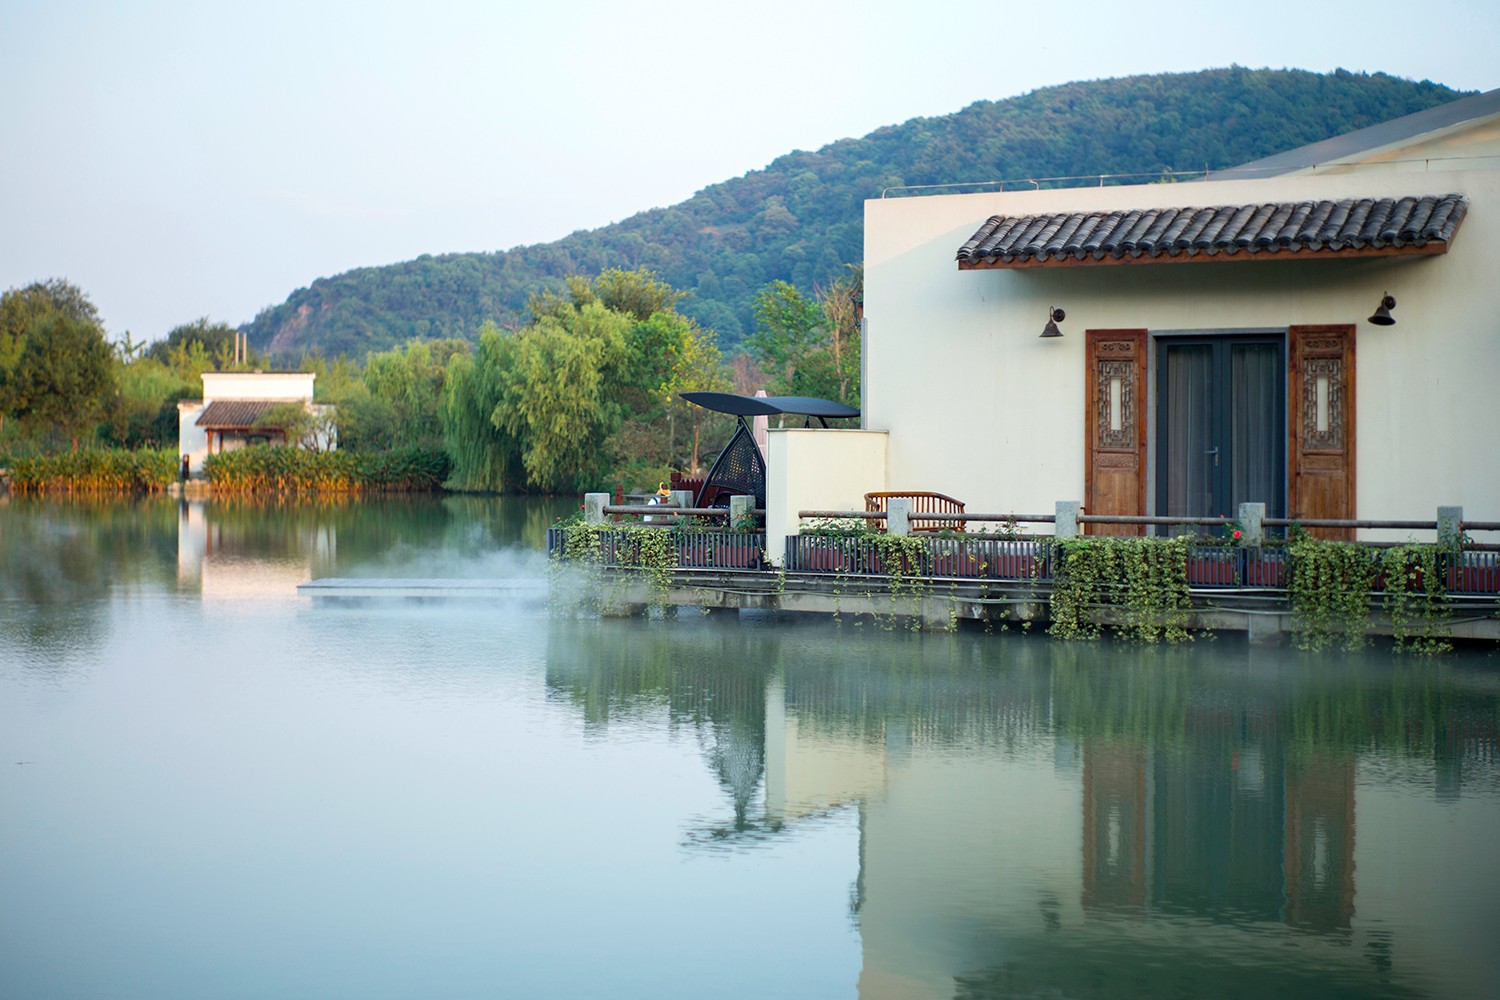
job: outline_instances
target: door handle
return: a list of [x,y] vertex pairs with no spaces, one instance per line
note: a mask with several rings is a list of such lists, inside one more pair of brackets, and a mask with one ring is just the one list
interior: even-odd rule
[[1213,448],[1206,450],[1205,454],[1213,456],[1214,463],[1214,467],[1217,468],[1219,464],[1219,452],[1220,450],[1217,446]]

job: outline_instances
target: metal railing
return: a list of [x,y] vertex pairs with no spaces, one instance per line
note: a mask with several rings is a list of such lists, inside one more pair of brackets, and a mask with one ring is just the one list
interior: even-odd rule
[[[704,527],[674,531],[671,537],[675,566],[686,568],[737,569],[759,569],[765,566],[766,535],[762,532],[733,531],[722,528]],[[610,567],[637,567],[642,565],[636,528],[659,526],[654,524],[606,527],[597,530],[599,548],[595,564]],[[560,558],[567,555],[568,528],[552,528],[547,530],[546,543],[549,556]]]

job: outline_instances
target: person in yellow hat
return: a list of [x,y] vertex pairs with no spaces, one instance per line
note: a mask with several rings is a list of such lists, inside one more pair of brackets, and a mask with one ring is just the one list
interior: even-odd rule
[[[656,494],[647,501],[648,505],[662,505],[669,504],[671,499],[671,493],[664,482],[659,482],[659,486]],[[655,519],[650,515],[646,515],[642,520],[646,522],[650,522]]]

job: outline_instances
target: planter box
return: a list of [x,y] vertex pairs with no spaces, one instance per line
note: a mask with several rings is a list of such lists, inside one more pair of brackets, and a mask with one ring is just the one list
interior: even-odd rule
[[815,543],[810,545],[806,539],[800,542],[799,553],[802,570],[812,572],[849,572],[852,561],[842,545]]
[[984,564],[978,556],[967,553],[935,555],[933,561],[933,573],[938,576],[969,578],[978,578],[983,575]]
[[1284,559],[1274,559],[1263,556],[1258,556],[1252,549],[1246,557],[1244,585],[1250,587],[1261,587],[1282,588],[1286,587],[1286,564]]
[[685,567],[720,568],[746,568],[759,565],[763,535],[740,535],[724,533],[719,534],[687,535],[676,540],[676,553],[677,565]]
[[865,554],[863,561],[865,572],[872,575],[897,574],[909,577],[927,575],[922,566],[920,557],[910,556],[903,557],[900,568],[888,567],[883,557],[879,551],[872,549]]
[[989,575],[1003,579],[1032,579],[1037,575],[1038,559],[1035,555],[1016,553],[1002,553],[994,558],[990,567]]
[[1473,565],[1450,567],[1447,574],[1447,584],[1449,592],[1473,594],[1500,594],[1500,565],[1487,566]]
[[1206,553],[1200,552],[1188,554],[1186,565],[1186,573],[1189,584],[1205,586],[1231,586],[1237,584],[1238,556],[1237,550],[1226,549],[1222,552]]

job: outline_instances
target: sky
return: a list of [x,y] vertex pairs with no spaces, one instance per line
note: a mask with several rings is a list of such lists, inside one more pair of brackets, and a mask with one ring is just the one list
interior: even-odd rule
[[743,175],[795,149],[810,150],[886,126],[1073,81],[1230,66],[1381,72],[1470,91],[1500,88],[1500,5],[1491,0],[1304,0],[954,4],[762,0],[754,4],[663,2],[290,2],[0,0],[0,291],[59,276],[81,287],[99,309],[110,337],[150,340],[201,317],[238,326],[319,277],[438,253],[499,250],[552,240],[685,200],[708,185]]

